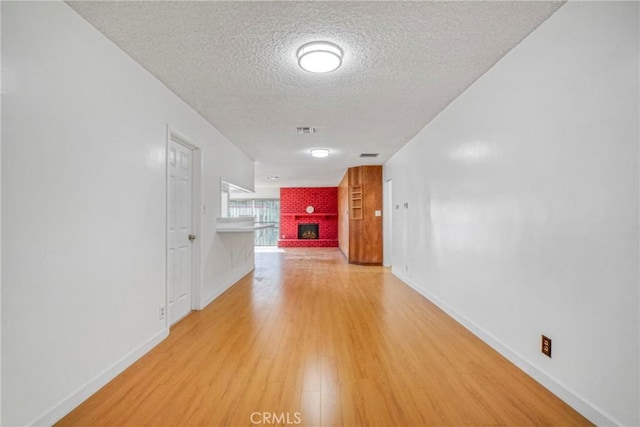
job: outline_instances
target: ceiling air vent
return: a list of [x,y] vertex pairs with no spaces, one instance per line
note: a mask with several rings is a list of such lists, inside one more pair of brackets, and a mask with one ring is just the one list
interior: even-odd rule
[[300,134],[312,134],[316,133],[317,129],[314,127],[297,127],[297,133]]
[[380,154],[378,153],[361,153],[359,157],[364,158],[374,158],[378,156]]

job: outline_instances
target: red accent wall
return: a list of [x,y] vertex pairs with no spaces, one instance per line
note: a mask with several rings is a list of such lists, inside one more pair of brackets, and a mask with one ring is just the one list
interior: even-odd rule
[[[338,196],[337,187],[298,187],[294,188],[280,188],[280,237],[278,246],[283,247],[335,247],[338,243]],[[319,240],[308,239],[297,240],[297,229],[299,223],[319,223]],[[314,216],[306,215],[306,206],[314,206],[314,214],[335,214],[328,216]],[[287,214],[298,214],[298,216],[286,215]]]

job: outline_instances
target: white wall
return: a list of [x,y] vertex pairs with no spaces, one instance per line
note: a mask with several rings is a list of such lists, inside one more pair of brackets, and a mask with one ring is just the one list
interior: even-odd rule
[[[1,359],[2,350],[2,345],[1,329],[2,331],[1,314],[0,316],[0,384],[2,384],[2,364]],[[2,291],[1,268],[2,261],[1,263],[1,243],[0,246],[0,307],[2,306],[1,295]],[[2,60],[0,54],[0,93],[3,93],[2,88],[2,81],[1,77],[2,69]],[[0,4],[0,45],[1,47],[2,21],[2,8]],[[2,223],[1,216],[1,191],[0,193],[0,243],[2,240],[2,230],[1,223]],[[0,385],[0,425],[2,418],[2,396],[1,391],[2,387]],[[2,120],[0,119],[0,166],[1,164],[1,148]],[[2,104],[0,101],[0,118],[2,114]],[[1,178],[1,165],[0,167],[0,176]],[[0,188],[1,190],[1,181],[0,177]]]
[[[401,207],[393,212],[393,272],[427,296],[596,423],[639,426],[639,330],[638,217],[639,202],[638,169],[639,113],[638,2],[569,2],[493,67],[385,164],[386,179],[393,179],[393,203]],[[553,338],[553,359],[549,359],[540,352],[540,334]]]
[[168,124],[202,148],[201,200],[206,210],[202,217],[201,305],[253,268],[253,257],[231,259],[225,249],[230,245],[243,246],[243,240],[223,240],[215,231],[220,177],[249,188],[253,187],[253,162],[158,81],[61,2],[2,2],[2,277],[2,425],[50,424],[167,335],[166,322],[158,320],[158,307],[165,303],[165,153]]
[[255,192],[249,193],[231,193],[231,199],[280,199],[280,187],[261,187],[255,186]]
[[[392,180],[385,180],[383,183],[383,266],[388,267],[392,266],[392,257],[393,237],[392,232],[393,220],[393,202],[392,191],[393,185]],[[383,175],[384,173],[384,166],[383,168]]]

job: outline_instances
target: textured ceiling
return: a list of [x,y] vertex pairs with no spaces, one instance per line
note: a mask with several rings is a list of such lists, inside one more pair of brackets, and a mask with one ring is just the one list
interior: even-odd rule
[[[561,2],[518,1],[474,2],[139,2],[68,2],[77,12],[158,78],[256,161],[256,186],[335,186],[347,167],[364,164],[381,164],[419,131],[454,99],[535,28],[561,6]],[[333,73],[318,75],[303,71],[297,66],[296,51],[301,45],[315,40],[332,41],[344,50],[343,66]],[[309,148],[326,147],[332,150],[330,157],[322,159],[311,158]],[[319,130],[315,135],[297,135],[297,126],[313,126]],[[361,152],[381,153],[377,159],[359,159]],[[270,175],[281,176],[277,182],[265,180]]]

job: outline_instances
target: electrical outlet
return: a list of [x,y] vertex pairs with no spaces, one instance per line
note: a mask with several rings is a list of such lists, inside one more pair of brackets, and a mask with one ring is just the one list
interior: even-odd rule
[[160,306],[159,309],[159,320],[163,320],[165,319],[166,311],[165,306]]
[[542,335],[541,348],[542,353],[544,354],[550,358],[552,357],[552,340],[546,336]]

